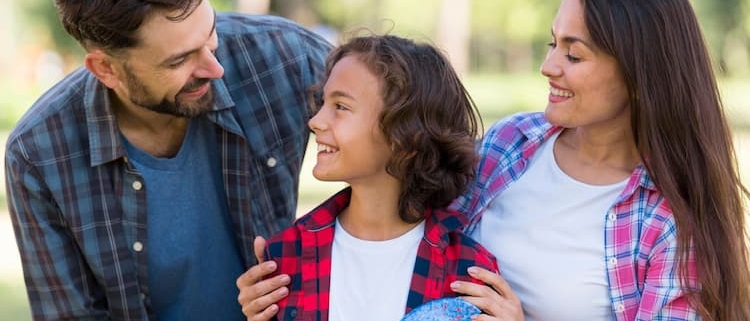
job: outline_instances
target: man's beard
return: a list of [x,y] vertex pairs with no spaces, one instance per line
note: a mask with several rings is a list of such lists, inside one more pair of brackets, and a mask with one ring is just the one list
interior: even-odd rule
[[187,118],[196,118],[212,110],[214,102],[213,88],[209,87],[207,92],[197,100],[189,102],[184,101],[180,97],[181,93],[194,91],[210,81],[208,78],[194,79],[189,82],[181,88],[174,98],[174,102],[169,101],[165,98],[159,101],[149,96],[147,87],[128,68],[125,68],[125,73],[130,94],[130,101],[139,106],[158,113],[167,114]]

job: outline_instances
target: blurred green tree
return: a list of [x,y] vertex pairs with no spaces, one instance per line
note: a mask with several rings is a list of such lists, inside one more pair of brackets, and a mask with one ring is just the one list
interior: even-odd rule
[[747,0],[729,0],[711,1],[692,1],[698,15],[707,41],[711,50],[720,74],[724,76],[730,76],[747,73],[750,56],[747,55],[750,48],[750,38],[748,17],[747,13],[749,5]]
[[[456,64],[469,71],[520,72],[535,71],[546,52],[545,44],[549,41],[549,28],[559,2],[546,0],[514,1],[510,0],[478,1],[463,0],[456,3],[446,0],[423,0],[417,1],[383,0],[211,0],[218,11],[242,10],[258,2],[272,14],[281,15],[295,20],[308,27],[323,25],[345,32],[365,27],[377,33],[389,32],[419,39],[438,41],[454,57],[466,56],[465,60]],[[750,76],[750,0],[693,0],[713,55],[723,75]],[[78,58],[83,52],[76,42],[64,32],[57,16],[53,1],[43,0],[15,1],[21,14],[17,21],[20,38],[37,45],[55,49],[64,57]],[[468,36],[446,35],[452,29],[461,28],[468,22]],[[451,15],[451,11],[460,12],[462,3],[469,5],[468,17]],[[441,28],[446,22],[455,23],[455,27]],[[457,6],[444,13],[446,7]],[[462,50],[456,46],[469,46]]]

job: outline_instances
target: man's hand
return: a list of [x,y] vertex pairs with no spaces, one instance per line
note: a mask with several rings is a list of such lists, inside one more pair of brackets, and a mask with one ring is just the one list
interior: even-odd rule
[[263,252],[265,248],[266,240],[259,236],[254,239],[254,251],[259,263],[252,267],[238,278],[236,284],[239,290],[238,301],[248,321],[265,321],[269,320],[275,316],[279,309],[276,303],[287,295],[289,291],[286,286],[290,283],[290,277],[285,274],[278,275],[269,279],[263,280],[264,277],[275,271],[277,268],[275,261],[263,262]]

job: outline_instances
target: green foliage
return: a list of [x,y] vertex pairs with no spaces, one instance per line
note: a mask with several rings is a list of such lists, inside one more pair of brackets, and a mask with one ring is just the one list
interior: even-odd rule
[[735,76],[739,74],[747,75],[750,70],[748,66],[748,56],[747,51],[749,47],[750,37],[748,30],[750,26],[747,13],[750,6],[747,0],[724,0],[720,1],[693,1],[693,5],[702,28],[706,41],[719,68],[719,73],[726,76]]
[[33,102],[40,91],[27,88],[20,88],[7,82],[0,81],[0,110],[3,110],[0,114],[0,131],[8,130],[13,126]]
[[[512,71],[535,71],[546,50],[544,44],[549,40],[549,29],[559,2],[544,0],[515,1],[509,0],[483,1],[479,0],[466,0],[471,2],[471,46],[473,70],[505,72]],[[390,32],[411,37],[435,39],[441,5],[445,0],[404,1],[400,0],[310,0],[304,3],[297,1],[296,6],[309,11],[323,23],[344,31],[364,27],[379,33]],[[750,0],[692,0],[712,52],[723,75],[736,76],[750,74],[750,19]],[[64,56],[80,56],[82,51],[74,40],[65,33],[57,17],[52,0],[26,0],[15,2],[21,13],[19,19],[23,25],[21,39],[54,48]],[[229,11],[234,9],[238,0],[212,0],[212,4],[220,11]],[[294,7],[296,2],[287,0],[272,0],[272,6],[282,4]]]
[[18,1],[19,10],[23,13],[21,18],[25,20],[25,32],[29,34],[31,39],[35,39],[40,42],[38,35],[47,35],[41,40],[48,43],[44,44],[49,47],[54,48],[63,55],[81,55],[83,51],[75,40],[67,34],[60,21],[55,7],[53,1],[32,0]]
[[211,0],[211,3],[213,7],[214,7],[216,11],[233,11],[236,6],[236,1],[234,0]]
[[499,41],[507,40],[524,42],[542,38],[549,38],[549,29],[553,18],[557,10],[558,2],[543,0],[532,0],[528,1],[472,1],[472,27],[476,35],[483,34],[495,35]]

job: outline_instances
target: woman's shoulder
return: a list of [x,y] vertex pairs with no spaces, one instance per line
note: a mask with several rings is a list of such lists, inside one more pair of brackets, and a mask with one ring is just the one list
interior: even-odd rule
[[554,133],[558,128],[549,123],[542,112],[524,112],[510,115],[494,123],[484,136],[478,150],[481,155],[491,155],[490,159],[503,159],[507,157],[515,158],[515,155],[528,147],[537,146]]
[[494,141],[500,140],[503,141],[511,141],[526,137],[543,137],[553,126],[547,121],[542,112],[521,112],[509,115],[493,123],[485,135],[485,141],[489,140]]

